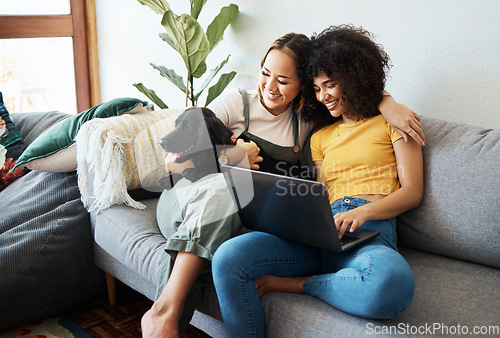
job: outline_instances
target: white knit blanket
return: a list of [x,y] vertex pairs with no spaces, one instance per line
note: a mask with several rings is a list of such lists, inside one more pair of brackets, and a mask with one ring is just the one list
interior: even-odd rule
[[174,128],[176,119],[184,109],[166,109],[166,110],[143,112],[135,114],[125,114],[120,116],[101,119],[94,119],[87,122],[82,126],[76,138],[77,150],[77,163],[78,183],[84,206],[90,211],[98,212],[109,207],[114,204],[125,204],[138,209],[145,209],[144,204],[136,201],[129,195],[128,191],[139,188],[153,190],[158,181],[167,175],[164,166],[164,160],[167,154],[165,150],[158,144],[161,138]]

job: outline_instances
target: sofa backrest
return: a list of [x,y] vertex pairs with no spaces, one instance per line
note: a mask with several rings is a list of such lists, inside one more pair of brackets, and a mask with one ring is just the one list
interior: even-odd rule
[[421,206],[405,213],[398,218],[398,234],[399,244],[430,252],[500,268],[500,131],[449,122],[439,119],[423,117],[421,122],[426,138],[426,144],[423,148],[425,193]]
[[12,114],[11,117],[16,126],[17,127],[25,145],[28,146],[41,134],[51,126],[57,122],[63,119],[70,117],[72,115],[56,111],[52,111],[50,112],[40,112],[20,113]]

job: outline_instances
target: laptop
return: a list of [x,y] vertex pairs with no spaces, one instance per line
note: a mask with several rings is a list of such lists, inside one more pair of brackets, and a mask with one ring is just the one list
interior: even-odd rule
[[225,178],[234,201],[238,208],[239,215],[244,226],[251,230],[266,232],[288,240],[300,242],[312,246],[332,251],[341,252],[349,249],[379,234],[375,231],[359,228],[352,233],[346,233],[339,239],[331,210],[326,187],[321,183],[298,178],[284,176],[237,167],[226,166],[222,165],[221,170]]

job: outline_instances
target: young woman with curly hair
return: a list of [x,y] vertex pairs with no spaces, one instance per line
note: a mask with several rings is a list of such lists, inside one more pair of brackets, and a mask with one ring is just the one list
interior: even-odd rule
[[[369,33],[364,30],[348,26],[329,28],[312,38],[311,53],[305,68],[309,84],[305,96],[308,107],[320,108],[314,112],[316,119],[337,121],[316,132],[311,139],[311,148],[319,179],[328,187],[332,213],[341,238],[346,231],[353,231],[358,227],[379,231],[380,235],[357,247],[342,253],[323,250],[292,242],[261,232],[248,233],[225,242],[216,252],[213,262],[213,276],[226,329],[231,337],[265,337],[265,315],[258,297],[275,291],[307,294],[318,298],[338,309],[357,316],[368,318],[391,318],[407,308],[412,300],[415,286],[413,274],[405,259],[397,252],[395,216],[420,204],[423,194],[423,163],[420,145],[412,139],[407,142],[384,120],[378,109],[385,83],[385,72],[389,67],[389,58],[382,48],[373,42]],[[235,246],[239,251],[235,256]]]

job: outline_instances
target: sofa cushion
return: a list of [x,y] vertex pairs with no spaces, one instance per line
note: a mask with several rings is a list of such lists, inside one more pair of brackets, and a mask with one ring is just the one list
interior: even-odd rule
[[398,236],[400,244],[439,254],[500,268],[500,232],[498,228],[500,221],[499,169],[500,165],[500,130],[492,130],[449,122],[443,120],[423,117],[421,122],[427,141],[423,148],[425,193],[421,206],[405,213],[398,218]]
[[102,272],[94,268],[89,216],[81,202],[76,180],[76,172],[68,173],[54,173],[31,171],[0,192],[0,205],[2,209],[0,213],[0,286],[1,293],[0,310],[0,327],[7,327],[33,321],[66,309],[96,295],[97,290],[102,284]]
[[147,102],[131,98],[119,98],[95,106],[85,111],[71,117],[63,120],[54,125],[36,139],[23,153],[17,162],[16,166],[24,165],[33,170],[45,171],[62,172],[75,171],[77,166],[76,159],[76,153],[75,138],[78,133],[81,126],[86,122],[95,118],[105,118],[126,113],[133,113],[144,110]]
[[157,199],[143,201],[146,208],[143,210],[139,210],[123,205],[115,205],[100,212],[92,215],[92,226],[94,234],[94,239],[97,245],[122,264],[129,269],[136,272],[145,279],[155,285],[157,284],[160,265],[163,255],[165,254],[164,247],[166,240],[161,233],[158,227],[156,219],[156,213]]

